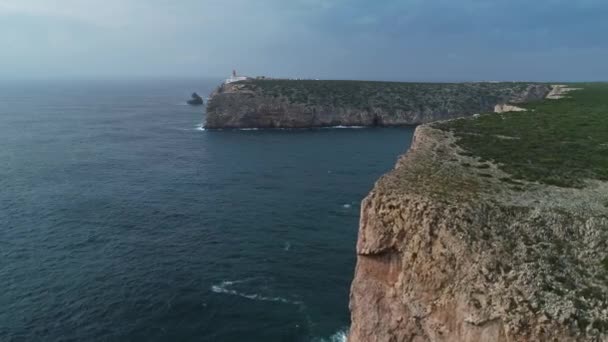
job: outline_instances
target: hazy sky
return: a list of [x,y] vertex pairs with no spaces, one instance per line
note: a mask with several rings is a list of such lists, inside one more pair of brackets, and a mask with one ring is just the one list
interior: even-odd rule
[[346,79],[432,80],[608,80],[608,0],[246,0],[0,0],[0,78],[161,78],[226,76],[234,68],[249,75]]

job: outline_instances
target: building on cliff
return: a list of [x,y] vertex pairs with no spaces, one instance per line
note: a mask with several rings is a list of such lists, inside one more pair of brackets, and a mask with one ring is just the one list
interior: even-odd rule
[[234,83],[234,82],[243,81],[249,79],[249,77],[243,76],[237,76],[237,71],[235,70],[233,70],[231,77],[225,80],[225,84]]

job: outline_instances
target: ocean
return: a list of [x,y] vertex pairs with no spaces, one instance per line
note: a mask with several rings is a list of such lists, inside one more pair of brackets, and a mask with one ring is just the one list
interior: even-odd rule
[[219,80],[179,81],[46,81],[0,82],[0,341],[307,341],[342,341],[349,325],[348,297],[355,264],[355,250],[360,202],[379,177],[393,167],[397,158],[409,147],[414,128],[380,128],[288,130],[203,130],[204,108],[185,105],[192,91],[208,95]]

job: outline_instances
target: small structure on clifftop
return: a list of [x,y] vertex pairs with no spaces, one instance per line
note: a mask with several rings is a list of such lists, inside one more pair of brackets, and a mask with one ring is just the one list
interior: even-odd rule
[[235,70],[234,69],[230,78],[226,79],[225,83],[227,84],[235,82],[242,81],[249,79],[248,77],[244,76],[237,76],[237,71]]

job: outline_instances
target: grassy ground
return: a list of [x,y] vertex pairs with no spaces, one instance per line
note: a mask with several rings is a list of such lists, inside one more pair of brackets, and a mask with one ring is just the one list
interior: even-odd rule
[[440,108],[452,112],[466,112],[477,111],[495,102],[497,98],[508,97],[514,93],[520,92],[527,87],[529,83],[418,83],[334,80],[253,80],[241,83],[252,90],[263,92],[266,96],[286,98],[289,102],[309,105],[332,106],[344,108],[354,108],[366,110],[370,108],[382,108],[390,112],[399,110],[406,111],[419,111],[425,108]]
[[438,128],[453,131],[459,139],[459,145],[472,154],[497,163],[501,169],[510,174],[515,178],[566,187],[582,187],[585,179],[608,180],[608,83],[571,84],[584,90],[571,92],[568,98],[557,100],[546,100],[524,106],[531,111],[484,115],[475,119],[462,119],[434,124]]

